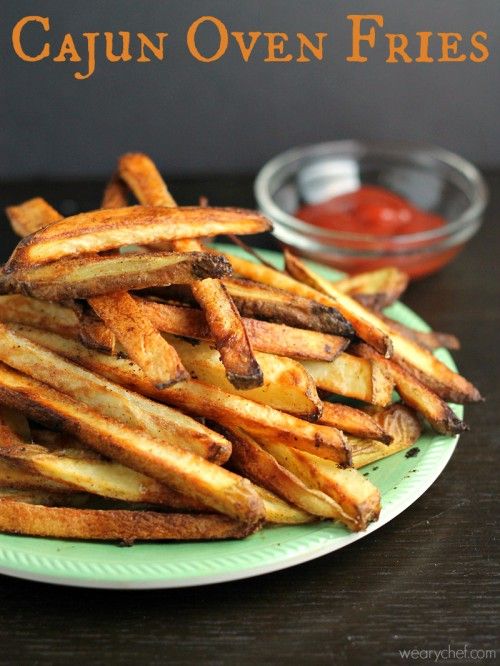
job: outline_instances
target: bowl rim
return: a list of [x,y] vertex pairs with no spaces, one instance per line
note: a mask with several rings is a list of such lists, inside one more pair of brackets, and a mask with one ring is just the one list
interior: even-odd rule
[[[408,141],[379,141],[348,139],[347,140],[327,141],[293,147],[271,158],[259,171],[254,182],[254,192],[259,208],[271,221],[307,235],[333,240],[380,244],[389,241],[393,244],[410,244],[442,239],[451,235],[475,223],[484,211],[489,199],[488,187],[479,169],[469,161],[454,152],[426,142]],[[319,157],[350,152],[357,157],[373,154],[404,158],[412,153],[421,159],[432,159],[443,164],[465,178],[471,186],[472,190],[471,202],[461,215],[439,227],[426,231],[395,235],[382,235],[335,231],[309,224],[286,212],[275,203],[269,191],[269,185],[273,176],[280,170],[285,169],[298,160],[309,157]]]

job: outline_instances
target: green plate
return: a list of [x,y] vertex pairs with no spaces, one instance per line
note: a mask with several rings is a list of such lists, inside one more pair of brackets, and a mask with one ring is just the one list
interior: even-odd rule
[[[458,437],[448,437],[426,432],[418,441],[419,454],[407,459],[404,451],[368,466],[363,470],[381,491],[383,508],[379,520],[362,533],[351,534],[342,526],[326,522],[301,526],[270,527],[244,540],[200,543],[144,543],[125,548],[112,544],[0,535],[0,573],[23,578],[59,584],[87,587],[132,589],[185,587],[241,579],[287,568],[332,552],[368,535],[392,519],[414,502],[437,478],[448,462],[455,448]],[[422,330],[430,329],[417,315],[399,302],[390,307],[390,315],[401,322]],[[263,256],[278,267],[283,265],[278,253],[261,251]],[[435,354],[450,367],[456,369],[451,356],[443,349]],[[339,277],[334,270],[323,267],[315,267],[326,277]],[[459,417],[463,415],[462,406],[452,406]],[[233,254],[242,254],[239,248],[231,247]]]

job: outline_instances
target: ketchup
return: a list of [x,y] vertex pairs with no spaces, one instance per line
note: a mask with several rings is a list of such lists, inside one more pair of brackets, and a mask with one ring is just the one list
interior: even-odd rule
[[[443,217],[424,211],[397,194],[378,186],[366,185],[355,191],[336,196],[318,204],[303,205],[294,215],[307,223],[333,231],[360,234],[366,234],[375,238],[371,240],[362,240],[336,239],[335,244],[338,248],[351,249],[356,252],[339,253],[335,258],[328,255],[318,256],[318,261],[324,261],[348,273],[356,273],[389,265],[395,266],[408,273],[412,278],[421,277],[436,271],[448,262],[460,251],[461,247],[454,247],[433,253],[427,252],[426,241],[420,241],[412,244],[413,252],[409,254],[396,253],[386,258],[363,256],[363,250],[391,255],[391,251],[402,247],[392,237],[427,231],[444,226],[446,222]],[[423,252],[417,252],[420,246]]]
[[330,229],[334,231],[360,233],[381,236],[392,236],[427,231],[444,225],[445,221],[442,217],[421,210],[403,198],[381,187],[366,185],[355,191],[331,198],[324,202],[318,204],[306,205],[300,208],[295,215],[302,220],[313,225]]

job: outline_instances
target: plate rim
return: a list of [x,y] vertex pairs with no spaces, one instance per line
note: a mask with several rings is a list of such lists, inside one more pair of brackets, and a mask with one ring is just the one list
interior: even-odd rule
[[[304,552],[295,553],[270,562],[243,567],[234,570],[190,576],[170,577],[166,573],[157,578],[138,578],[134,573],[134,578],[118,577],[112,579],[104,577],[92,578],[66,572],[62,575],[54,572],[46,573],[31,570],[23,552],[13,546],[5,545],[0,542],[0,574],[20,579],[64,586],[97,589],[130,590],[163,589],[175,589],[223,583],[245,579],[267,574],[297,566],[334,552],[351,544],[381,528],[402,513],[421,497],[435,482],[446,467],[454,452],[460,435],[446,437],[446,447],[441,453],[438,464],[434,463],[432,472],[406,491],[403,498],[386,509],[383,505],[379,519],[364,531],[337,536],[318,546],[313,546]],[[397,306],[421,324],[423,328],[430,330],[429,325],[405,304],[398,302]],[[17,554],[21,559],[25,559],[24,566],[14,566],[6,564],[6,560]],[[454,359],[448,351],[442,350],[441,355],[447,364],[456,369]],[[277,258],[280,254],[273,250],[259,249],[263,256],[270,259]],[[243,252],[238,248],[223,244],[217,244],[222,251]],[[58,555],[56,559],[52,554],[53,565],[64,563],[64,555]],[[341,273],[330,267],[320,265],[321,269],[331,272]],[[456,412],[462,417],[463,406],[454,406]],[[14,535],[18,538],[37,538]],[[14,536],[0,534],[0,541],[3,536]],[[38,555],[32,554],[30,559]],[[45,556],[50,560],[51,555]]]

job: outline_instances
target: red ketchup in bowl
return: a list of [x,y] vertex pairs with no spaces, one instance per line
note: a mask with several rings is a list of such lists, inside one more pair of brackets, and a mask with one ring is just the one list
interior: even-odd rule
[[[321,203],[304,205],[295,213],[296,217],[309,224],[336,232],[363,234],[379,237],[381,242],[367,241],[357,241],[339,240],[336,244],[340,247],[373,250],[379,249],[391,252],[398,247],[397,236],[427,231],[444,226],[446,222],[443,217],[420,209],[399,195],[378,186],[366,185],[354,191],[333,197]],[[405,255],[388,258],[343,257],[340,263],[336,262],[339,268],[351,273],[378,268],[390,264],[398,267],[407,272],[413,277],[420,277],[435,271],[450,260],[450,251],[454,255],[460,248],[454,248],[437,254],[417,253],[412,256]]]

